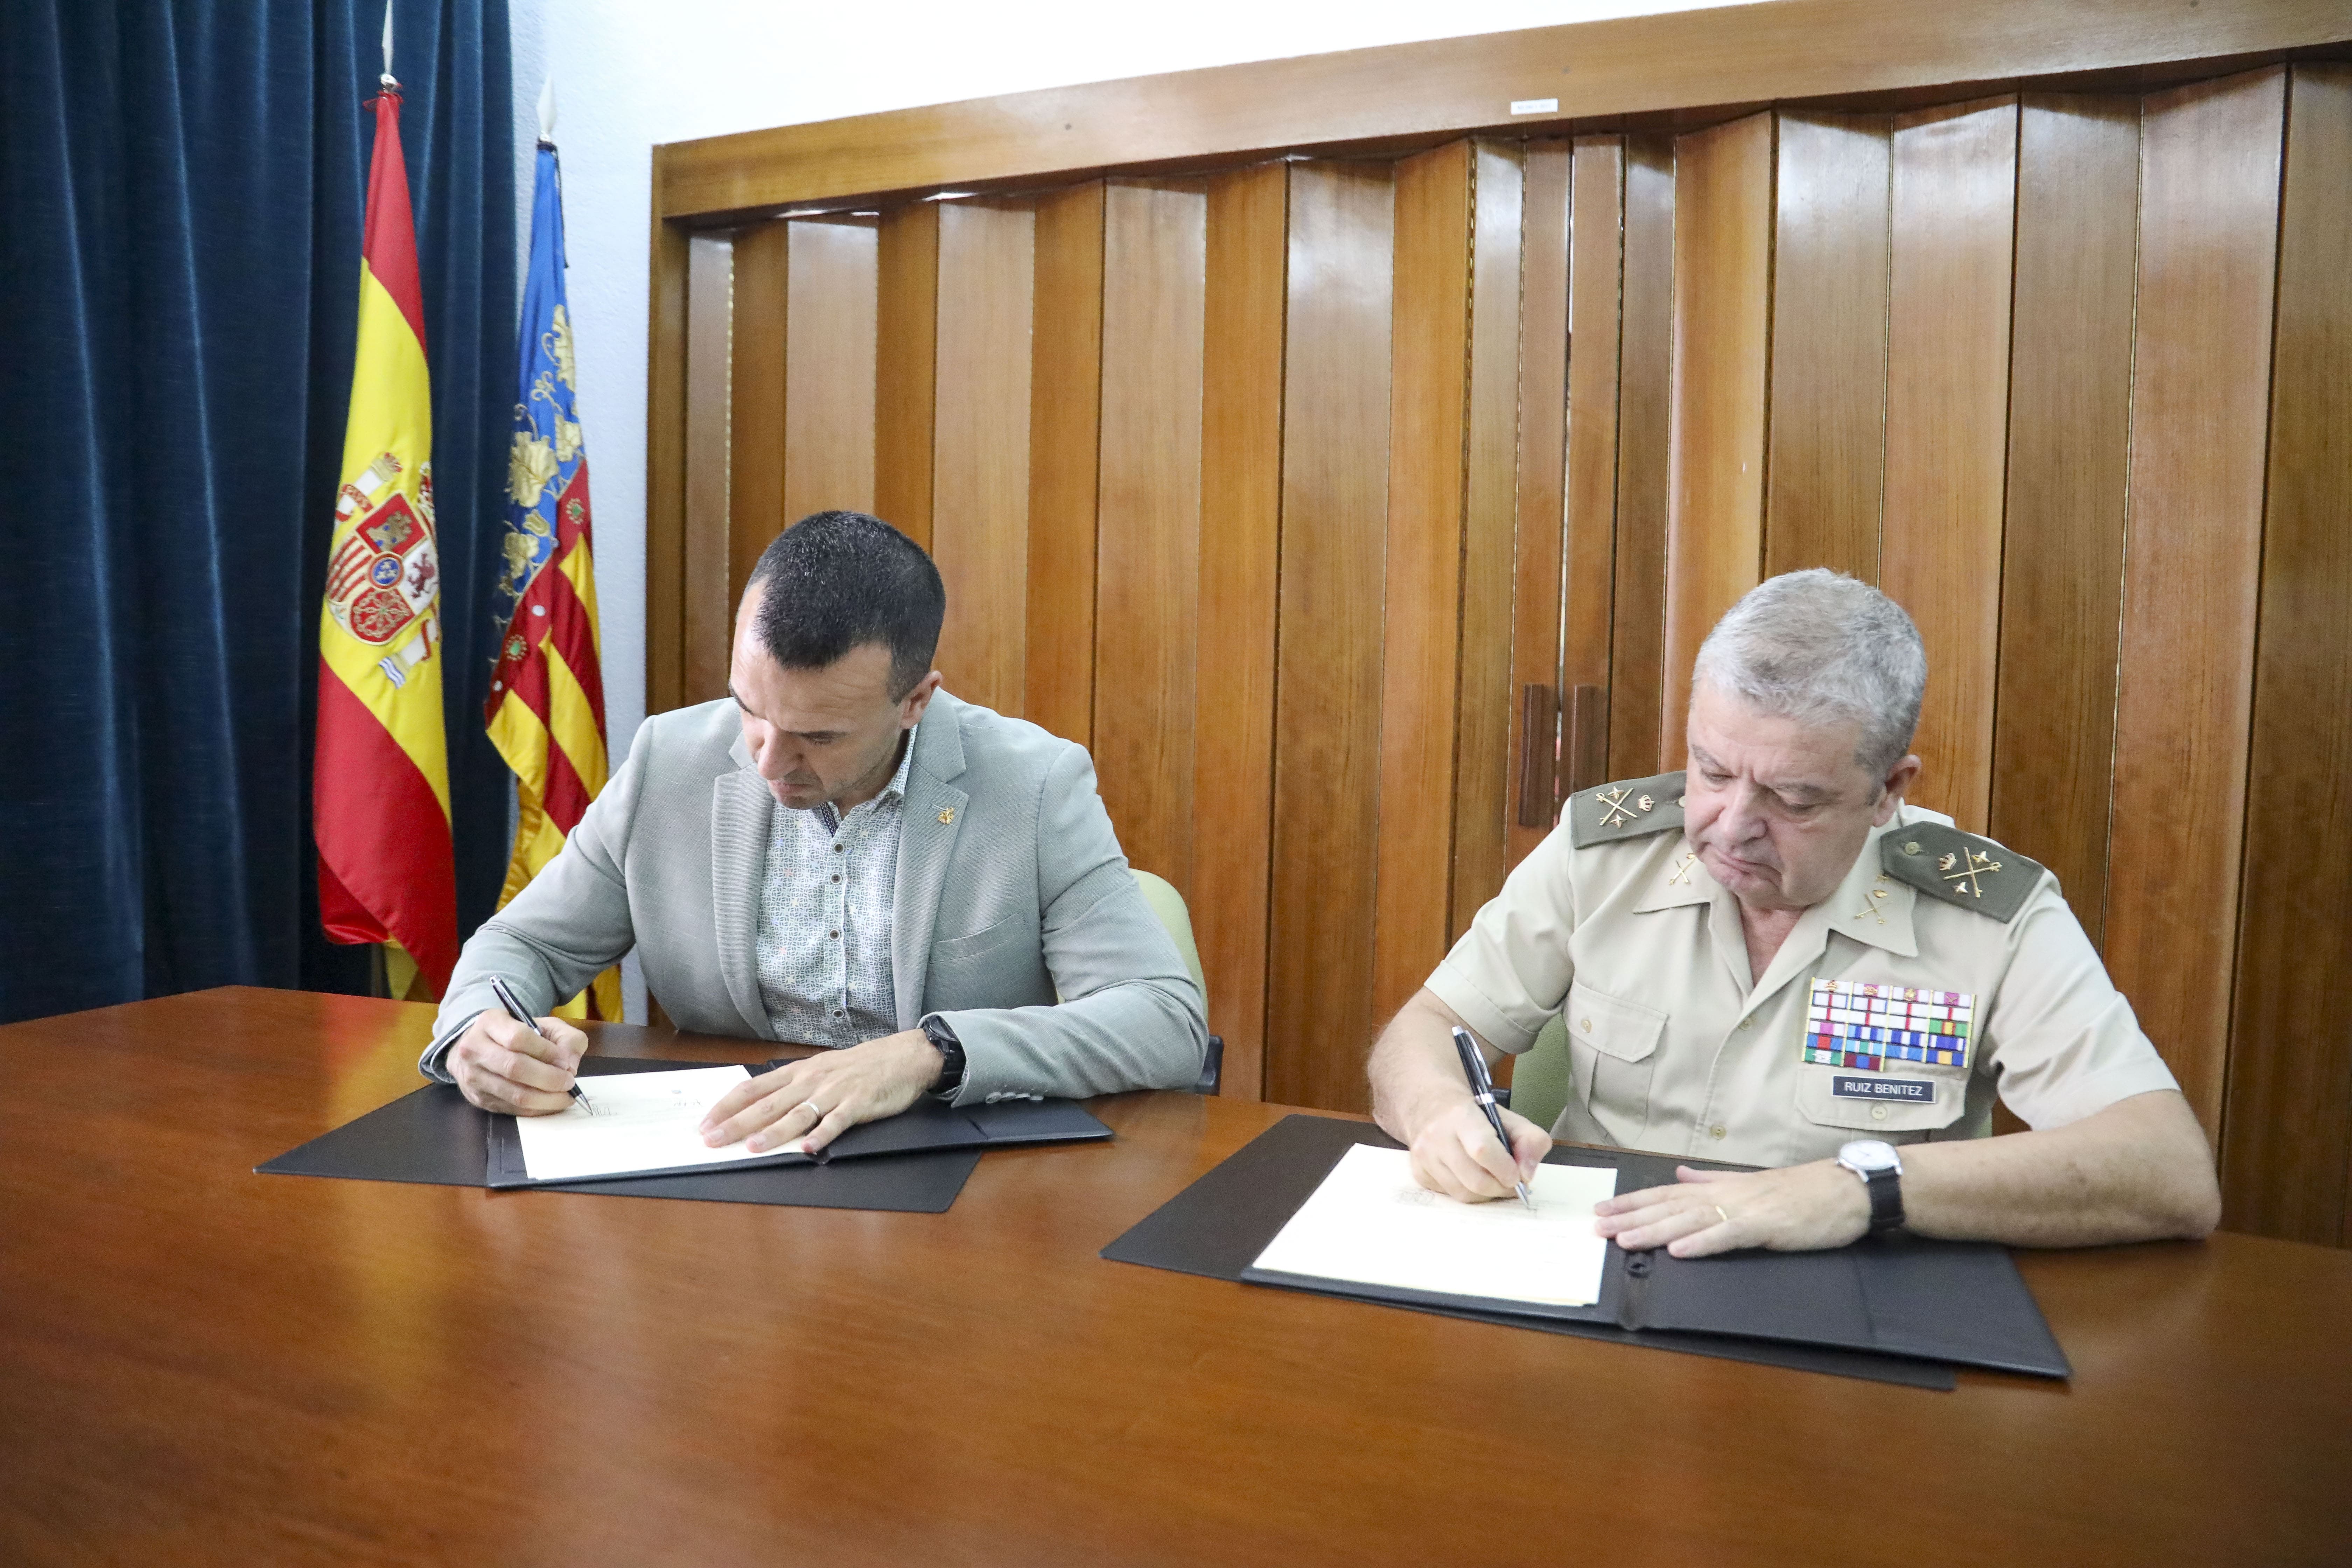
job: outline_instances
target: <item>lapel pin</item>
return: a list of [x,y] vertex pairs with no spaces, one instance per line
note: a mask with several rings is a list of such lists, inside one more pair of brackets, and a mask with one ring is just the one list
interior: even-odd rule
[[955,818],[957,809],[951,805],[941,809],[938,814],[938,821],[943,825],[951,825]]

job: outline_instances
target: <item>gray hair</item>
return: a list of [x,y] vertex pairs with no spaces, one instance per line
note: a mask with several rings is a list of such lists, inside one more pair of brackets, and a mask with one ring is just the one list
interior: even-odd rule
[[1927,677],[1926,654],[1918,633],[1907,612],[1879,590],[1847,575],[1817,567],[1771,578],[1747,593],[1716,625],[1697,653],[1693,679],[1767,714],[1808,723],[1853,721],[1862,728],[1855,762],[1878,781],[1905,755],[1917,724]]

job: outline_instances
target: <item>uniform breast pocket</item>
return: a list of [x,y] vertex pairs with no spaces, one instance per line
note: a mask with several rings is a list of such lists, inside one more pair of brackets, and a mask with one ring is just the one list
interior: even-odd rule
[[1916,1141],[1958,1121],[1965,1108],[1968,1075],[1965,1068],[1928,1068],[1908,1063],[1882,1071],[1863,1071],[1806,1063],[1799,1067],[1795,1102],[1801,1117],[1820,1127],[1845,1130],[1897,1142]]
[[1048,1004],[1055,999],[1052,984],[1044,963],[1038,922],[1025,911],[1015,911],[971,934],[936,941],[930,946],[923,1004],[928,1009],[998,1008]]
[[1798,1047],[1795,1106],[1801,1118],[1820,1128],[1868,1133],[1893,1142],[1914,1142],[1955,1122],[1965,1109],[1977,999],[1968,994],[1817,979],[1811,983],[1805,1033]]
[[1668,1016],[1665,1013],[1579,983],[1572,985],[1563,1012],[1570,1043],[1571,1097],[1584,1106],[1612,1141],[1631,1145],[1639,1139],[1647,1116],[1657,1051]]

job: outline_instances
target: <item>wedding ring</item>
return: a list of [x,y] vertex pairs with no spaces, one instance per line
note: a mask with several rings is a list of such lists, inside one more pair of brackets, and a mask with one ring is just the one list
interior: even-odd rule
[[817,1121],[822,1121],[825,1112],[812,1100],[803,1102],[800,1106],[795,1108],[796,1110],[807,1110]]
[[1727,1211],[1719,1204],[1713,1205],[1722,1223],[1726,1225],[1729,1224],[1729,1217]]

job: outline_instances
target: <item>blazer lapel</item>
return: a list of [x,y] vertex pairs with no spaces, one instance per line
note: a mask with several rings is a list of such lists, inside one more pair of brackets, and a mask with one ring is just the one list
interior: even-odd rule
[[894,995],[900,1029],[914,1028],[922,1016],[921,999],[940,894],[956,839],[963,822],[969,796],[950,782],[964,773],[965,764],[961,741],[959,701],[942,691],[935,696],[918,727],[905,795],[894,888],[892,952]]
[[741,766],[713,780],[711,849],[714,925],[719,970],[730,997],[756,1038],[772,1038],[773,1034],[759,988],[755,950],[760,886],[763,872],[773,798],[739,736],[730,753]]

